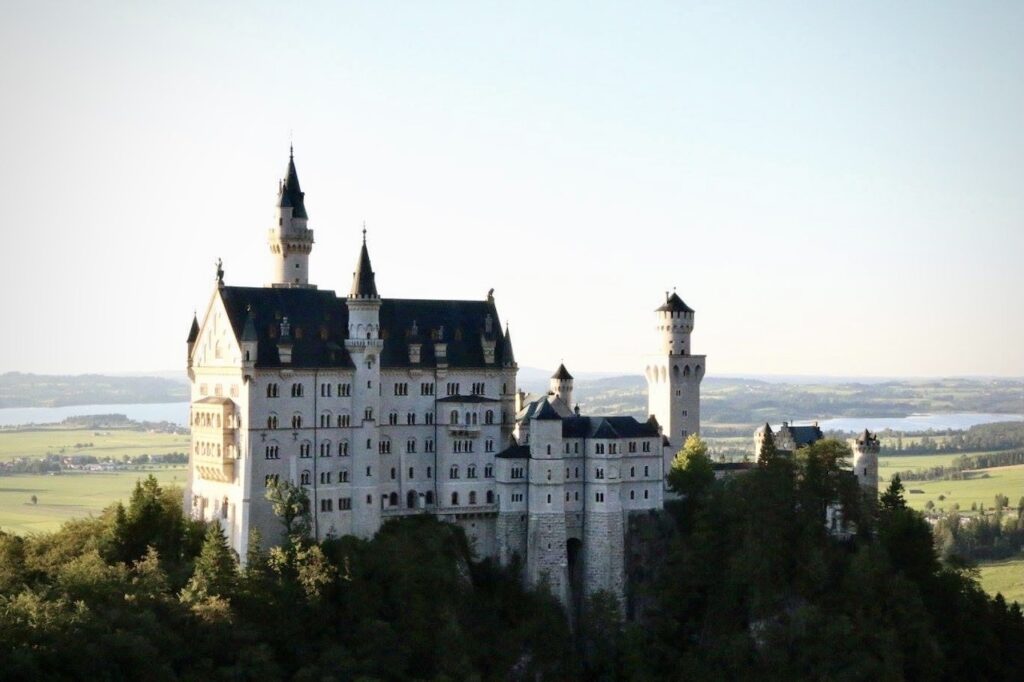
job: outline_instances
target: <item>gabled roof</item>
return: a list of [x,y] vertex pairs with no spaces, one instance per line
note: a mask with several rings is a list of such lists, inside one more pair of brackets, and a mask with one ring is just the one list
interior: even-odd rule
[[779,430],[778,434],[783,437],[787,431],[797,447],[801,447],[810,445],[824,438],[823,432],[817,425],[799,426],[784,424]]
[[667,296],[666,301],[663,305],[655,310],[660,311],[693,313],[695,311],[685,304],[681,298],[673,291],[671,295]]
[[564,364],[560,364],[558,368],[551,378],[562,381],[569,380],[573,380],[572,376],[567,370]]
[[375,284],[375,276],[371,265],[366,242],[365,231],[364,229],[363,241],[359,258],[355,272],[353,274],[353,281],[350,293],[350,297],[357,298],[378,298],[378,293]]
[[[265,288],[224,286],[219,292],[236,338],[242,340],[250,310],[253,321],[253,331],[259,343],[255,362],[257,368],[281,366],[277,348],[283,317],[288,318],[293,349],[290,367],[301,368],[353,367],[343,343],[348,336],[348,308],[345,300],[329,290],[298,288]],[[505,350],[500,344],[495,350],[494,364],[489,365],[485,362],[481,336],[487,314],[498,320],[495,303],[484,301],[381,299],[379,318],[384,348],[381,357],[382,368],[429,367],[437,366],[432,336],[443,336],[447,347],[447,363],[449,367],[503,367]],[[419,363],[410,363],[408,334],[414,321],[423,337]]]
[[301,190],[294,161],[293,151],[290,151],[290,156],[285,178],[280,185],[278,206],[282,208],[293,208],[292,217],[308,219],[304,203],[304,194]]

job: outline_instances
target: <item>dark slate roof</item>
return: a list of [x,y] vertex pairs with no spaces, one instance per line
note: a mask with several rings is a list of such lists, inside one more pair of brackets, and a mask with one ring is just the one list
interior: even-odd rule
[[355,272],[353,274],[353,281],[350,293],[350,297],[367,298],[375,298],[379,296],[375,284],[375,276],[371,265],[365,238],[365,229],[364,231],[364,237],[359,258]]
[[441,403],[496,403],[501,400],[479,395],[454,395],[438,399],[436,402]]
[[[348,310],[345,299],[338,298],[334,291],[302,288],[265,288],[225,286],[219,290],[236,338],[242,339],[250,307],[258,343],[256,367],[275,367],[281,365],[277,349],[282,318],[288,317],[293,348],[290,366],[301,368],[352,367],[352,361],[344,347],[348,332]],[[419,366],[432,367],[436,365],[432,336],[439,335],[443,326],[449,367],[499,367],[503,366],[504,352],[501,346],[496,347],[494,365],[484,363],[481,336],[487,314],[498,320],[495,303],[486,301],[420,300],[412,299],[382,299],[379,315],[384,346],[381,361],[384,368]],[[418,365],[410,364],[407,334],[415,321],[424,338]]]
[[561,420],[562,418],[547,400],[543,400],[532,416],[532,420]]
[[498,458],[519,459],[529,459],[530,449],[528,445],[523,445],[513,444],[495,456]]
[[195,342],[199,334],[199,327],[197,318],[194,314],[187,340],[187,343],[191,343]]
[[663,305],[655,310],[659,311],[694,313],[694,310],[685,304],[681,298],[674,292],[668,297]]
[[626,416],[606,417],[594,417],[574,416],[563,420],[563,437],[570,438],[597,438],[606,439],[654,437],[658,435],[657,424],[650,422],[640,422],[634,418]]
[[824,438],[823,431],[816,425],[802,426],[784,425],[779,432],[780,436],[785,430],[789,431],[793,440],[797,447],[807,446],[816,442]]
[[285,179],[281,182],[279,193],[279,207],[284,208],[289,207],[293,209],[292,216],[294,217],[308,219],[304,203],[304,194],[301,190],[294,161],[293,153],[290,153],[289,161]]
[[556,379],[562,381],[569,380],[573,380],[572,375],[568,372],[563,363],[559,367],[551,378]]

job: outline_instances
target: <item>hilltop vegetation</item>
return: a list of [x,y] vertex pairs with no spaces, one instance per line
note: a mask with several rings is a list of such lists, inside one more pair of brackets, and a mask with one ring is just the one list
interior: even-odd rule
[[[562,609],[544,590],[523,589],[516,570],[474,558],[461,530],[426,516],[389,521],[371,541],[343,537],[316,544],[304,535],[309,522],[301,489],[284,484],[270,494],[284,521],[278,549],[251,552],[241,569],[216,525],[206,526],[183,516],[179,491],[161,489],[154,479],[139,484],[128,505],[111,507],[98,518],[71,522],[55,533],[24,538],[0,534],[0,654],[7,679],[294,680],[616,680],[687,679],[730,680],[1014,680],[1024,672],[1024,620],[1018,607],[986,596],[956,560],[940,561],[927,523],[906,505],[897,485],[877,504],[861,498],[855,482],[841,470],[848,451],[837,441],[822,441],[793,461],[770,457],[749,474],[716,482],[706,456],[697,451],[680,458],[671,482],[687,499],[654,516],[662,548],[633,580],[637,622],[624,623],[614,597],[599,593],[586,601],[578,630],[572,634]],[[830,535],[822,522],[827,504],[842,500],[851,534]]]

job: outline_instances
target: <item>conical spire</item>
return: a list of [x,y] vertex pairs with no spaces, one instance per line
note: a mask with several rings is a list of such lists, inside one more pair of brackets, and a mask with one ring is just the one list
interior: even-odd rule
[[503,363],[505,366],[510,367],[516,365],[515,361],[509,328],[507,322],[506,324],[505,331],[502,345]]
[[198,323],[196,315],[194,313],[193,319],[188,336],[187,341],[190,344],[195,342],[199,334],[200,329]]
[[284,208],[290,207],[293,209],[292,216],[296,218],[308,219],[304,204],[304,194],[301,190],[294,161],[293,149],[290,147],[290,156],[286,174],[286,178],[282,181],[279,192],[279,207]]
[[353,274],[353,282],[350,294],[350,298],[377,298],[379,297],[375,284],[375,276],[371,265],[366,242],[366,230],[364,224],[363,233],[363,242],[361,247],[361,251],[356,270]]
[[241,337],[241,341],[246,342],[253,342],[258,340],[258,336],[255,325],[253,313],[252,313],[251,304],[247,309],[247,317],[243,328],[243,332]]
[[562,363],[551,378],[562,381],[567,380],[573,380],[572,375],[568,371],[563,363]]

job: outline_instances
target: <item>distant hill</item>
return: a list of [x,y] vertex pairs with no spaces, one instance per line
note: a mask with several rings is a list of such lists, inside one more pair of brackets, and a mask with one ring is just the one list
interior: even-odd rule
[[111,376],[94,374],[62,376],[8,372],[0,375],[0,408],[13,407],[49,407],[91,404],[155,403],[188,401],[189,392],[187,383],[169,378],[146,376]]

